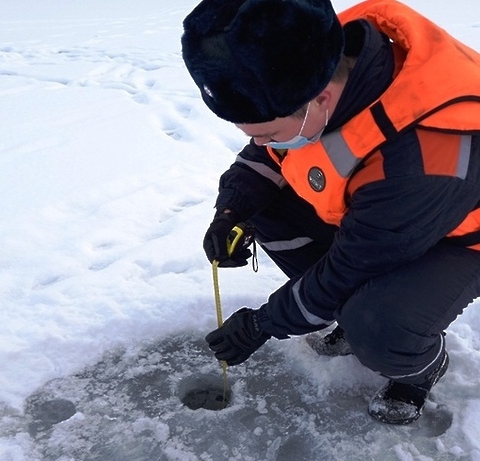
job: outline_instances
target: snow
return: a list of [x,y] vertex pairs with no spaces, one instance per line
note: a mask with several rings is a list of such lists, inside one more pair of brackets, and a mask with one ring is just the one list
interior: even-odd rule
[[[384,380],[361,366],[354,357],[319,358],[301,338],[269,342],[245,364],[227,370],[232,402],[222,411],[192,410],[181,404],[182,393],[209,380],[221,380],[221,370],[206,347],[202,337],[216,325],[211,268],[202,251],[202,236],[211,219],[219,175],[230,165],[247,138],[232,125],[216,118],[204,105],[183,64],[179,44],[182,20],[196,1],[60,0],[0,0],[0,222],[0,295],[0,459],[5,461],[238,460],[480,460],[480,315],[477,300],[448,330],[447,340],[452,365],[436,387],[423,417],[410,427],[389,427],[374,422],[365,414],[369,397]],[[262,253],[258,274],[247,268],[219,272],[224,317],[243,305],[257,307],[286,279]],[[410,4],[474,48],[480,43],[480,16],[472,14],[471,0],[408,0]],[[338,11],[355,2],[340,0],[334,4]]]

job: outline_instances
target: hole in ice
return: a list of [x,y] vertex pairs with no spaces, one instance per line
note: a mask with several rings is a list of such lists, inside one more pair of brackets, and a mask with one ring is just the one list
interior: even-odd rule
[[32,420],[29,426],[29,431],[30,435],[34,436],[38,433],[51,429],[54,425],[67,420],[77,412],[75,406],[71,401],[64,399],[54,399],[45,401],[35,402],[31,404],[31,412]]
[[190,409],[195,410],[203,408],[209,410],[217,411],[225,409],[229,404],[231,397],[231,392],[227,383],[226,389],[224,389],[223,380],[221,375],[201,375],[199,376],[185,378],[179,385],[179,396],[182,403]]

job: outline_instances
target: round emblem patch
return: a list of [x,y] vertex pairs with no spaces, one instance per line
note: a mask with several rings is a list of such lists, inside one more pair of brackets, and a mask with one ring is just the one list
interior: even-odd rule
[[323,191],[324,190],[326,181],[325,176],[323,172],[320,168],[316,167],[313,167],[309,170],[308,175],[308,180],[310,185],[314,191],[319,192]]

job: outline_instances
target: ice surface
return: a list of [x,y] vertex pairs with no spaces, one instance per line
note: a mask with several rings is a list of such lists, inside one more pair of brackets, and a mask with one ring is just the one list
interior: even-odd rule
[[[397,459],[394,448],[401,439],[422,450],[422,454],[439,460],[448,458],[437,452],[436,437],[444,435],[451,425],[452,415],[445,406],[431,403],[420,423],[407,428],[389,428],[366,416],[367,397],[376,389],[379,377],[373,376],[370,384],[361,379],[349,389],[341,389],[332,381],[323,382],[310,378],[305,367],[296,365],[294,357],[271,345],[258,352],[244,365],[228,369],[228,380],[231,397],[230,404],[223,410],[190,409],[181,402],[185,391],[207,383],[221,389],[222,381],[221,368],[211,360],[203,340],[194,333],[187,332],[138,348],[110,351],[97,363],[76,374],[49,381],[26,400],[25,414],[11,417],[15,422],[15,428],[10,427],[10,438],[28,432],[35,445],[34,453],[43,460],[82,459],[90,461],[165,460],[171,459],[304,460],[334,460]],[[353,358],[338,358],[352,373],[366,373]],[[298,351],[321,367],[322,360],[299,341]]]

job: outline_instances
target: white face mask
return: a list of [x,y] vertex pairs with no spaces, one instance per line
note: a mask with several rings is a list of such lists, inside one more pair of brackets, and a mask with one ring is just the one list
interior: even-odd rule
[[324,127],[316,134],[312,138],[307,138],[301,134],[303,130],[309,113],[310,104],[309,102],[307,109],[302,125],[300,129],[299,134],[287,141],[281,142],[274,142],[274,141],[264,144],[275,149],[297,149],[303,147],[308,144],[312,144],[318,141],[323,133],[325,129],[328,124],[328,108],[326,111],[326,121]]

